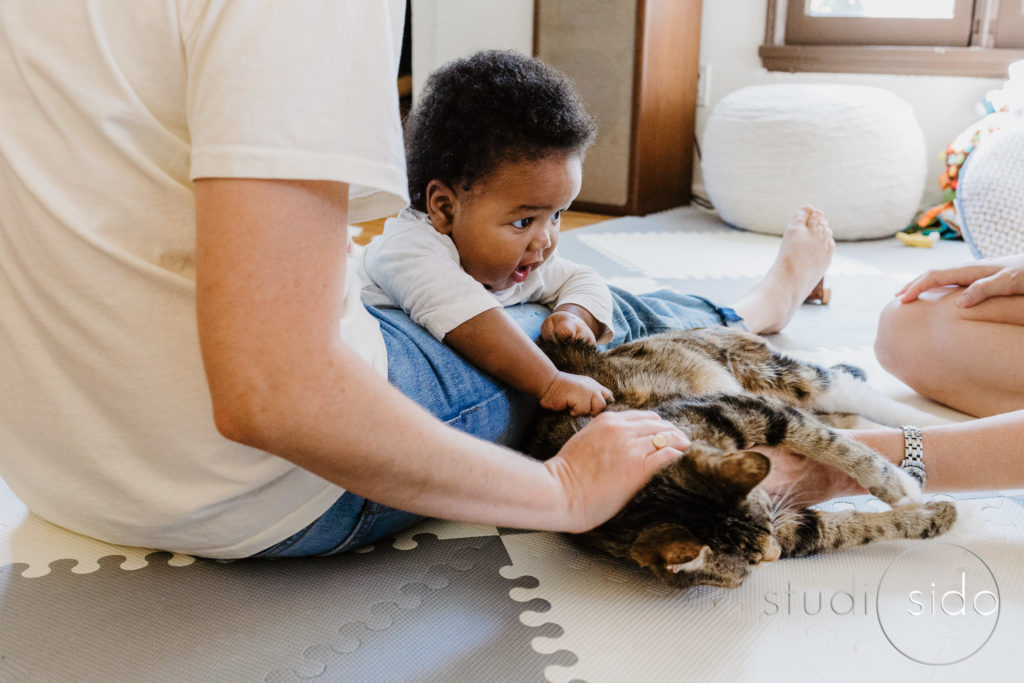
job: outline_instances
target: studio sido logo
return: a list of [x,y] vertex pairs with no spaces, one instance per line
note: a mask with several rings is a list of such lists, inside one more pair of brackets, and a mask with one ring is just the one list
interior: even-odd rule
[[895,558],[883,574],[876,597],[876,610],[879,623],[885,636],[895,649],[916,662],[931,665],[946,665],[962,661],[979,651],[991,637],[998,621],[1000,605],[998,584],[990,569],[978,555],[961,546],[940,542],[932,542],[911,548]]

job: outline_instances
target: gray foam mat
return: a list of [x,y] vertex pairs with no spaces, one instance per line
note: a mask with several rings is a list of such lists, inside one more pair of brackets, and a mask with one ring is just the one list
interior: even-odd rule
[[386,544],[338,557],[224,563],[201,561],[185,566],[169,566],[167,553],[151,554],[148,566],[130,571],[120,570],[121,556],[104,557],[97,572],[73,574],[73,559],[54,562],[48,575],[22,578],[20,563],[0,568],[0,681],[259,681],[418,680],[481,681],[494,674],[497,661],[503,680],[543,680],[543,668],[549,664],[571,665],[576,658],[565,651],[542,656],[529,646],[533,636],[557,637],[561,632],[557,626],[526,627],[518,618],[524,607],[543,611],[548,605],[538,598],[525,605],[509,598],[511,588],[536,586],[535,579],[504,580],[497,571],[511,561],[498,536],[445,540],[419,533],[413,550],[398,550]]

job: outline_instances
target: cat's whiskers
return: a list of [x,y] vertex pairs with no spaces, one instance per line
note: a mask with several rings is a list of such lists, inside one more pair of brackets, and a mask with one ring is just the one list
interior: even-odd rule
[[773,532],[778,530],[785,526],[793,524],[799,524],[802,518],[796,511],[796,506],[790,504],[794,497],[794,486],[792,483],[789,488],[781,494],[772,498],[773,503],[770,512],[770,522]]
[[797,507],[795,503],[795,482],[789,485],[784,491],[777,493],[771,495],[773,511]]

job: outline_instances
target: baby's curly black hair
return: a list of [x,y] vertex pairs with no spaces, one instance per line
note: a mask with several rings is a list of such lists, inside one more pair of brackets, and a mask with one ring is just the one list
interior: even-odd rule
[[501,164],[511,161],[536,160],[555,152],[583,153],[595,138],[596,125],[567,76],[539,60],[511,51],[486,50],[449,63],[430,75],[422,95],[407,120],[405,138],[410,199],[412,208],[425,211],[425,191],[429,182],[435,178],[454,188],[469,189],[474,182],[490,174]]

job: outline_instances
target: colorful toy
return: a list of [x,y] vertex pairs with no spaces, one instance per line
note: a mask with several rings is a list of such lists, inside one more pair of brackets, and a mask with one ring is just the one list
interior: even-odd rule
[[[984,114],[982,118],[957,135],[940,156],[946,165],[938,179],[943,201],[920,213],[904,231],[897,234],[897,238],[909,246],[931,247],[934,239],[963,240],[962,221],[955,204],[960,173],[969,155],[995,133],[1001,129],[1020,124],[1024,115],[1024,60],[1010,65],[1010,79],[998,90],[989,91],[979,107]],[[928,238],[927,242],[919,236]]]

